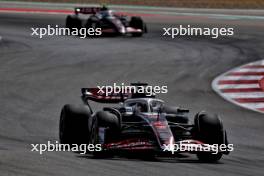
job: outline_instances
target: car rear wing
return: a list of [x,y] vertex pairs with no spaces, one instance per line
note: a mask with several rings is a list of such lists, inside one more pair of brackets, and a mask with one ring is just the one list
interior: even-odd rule
[[75,9],[75,13],[76,15],[81,14],[95,14],[100,11],[101,11],[101,7],[78,7],[76,8]]
[[126,94],[122,93],[108,92],[108,95],[106,95],[106,89],[92,88],[81,88],[82,96],[83,101],[88,102],[88,100],[90,100],[101,103],[118,103],[123,102],[131,95],[128,93]]

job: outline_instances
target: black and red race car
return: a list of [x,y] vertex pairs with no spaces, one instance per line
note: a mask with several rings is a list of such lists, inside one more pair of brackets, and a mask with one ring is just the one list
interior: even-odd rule
[[[214,162],[220,160],[223,154],[227,154],[232,151],[227,139],[227,135],[221,120],[217,115],[211,116],[204,112],[200,112],[195,115],[194,123],[189,123],[189,118],[188,116],[189,110],[176,107],[168,106],[161,100],[154,97],[150,97],[143,93],[129,93],[125,94],[113,93],[107,97],[105,93],[100,92],[98,88],[83,88],[81,91],[84,105],[78,106],[66,104],[62,109],[60,119],[59,137],[62,144],[100,144],[102,150],[91,152],[96,157],[101,157],[123,153],[137,153],[143,156],[175,156],[180,153],[185,152],[196,154],[201,161]],[[97,111],[93,111],[89,103],[90,100],[101,103],[117,103],[116,107],[106,107]]]
[[130,34],[135,37],[139,37],[143,35],[143,34],[147,32],[147,28],[145,23],[144,22],[141,17],[136,16],[132,16],[129,20],[126,16],[115,13],[111,10],[110,11],[107,7],[103,6],[104,7],[83,7],[75,8],[75,14],[71,15],[68,15],[66,19],[66,28],[78,28],[76,29],[85,28],[95,28],[93,29],[100,28],[102,33],[102,34],[106,34],[121,35]]

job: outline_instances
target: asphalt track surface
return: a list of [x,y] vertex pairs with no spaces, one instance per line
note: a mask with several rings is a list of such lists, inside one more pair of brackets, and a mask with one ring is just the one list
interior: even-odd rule
[[[52,37],[41,39],[30,36],[30,27],[36,27],[59,24],[64,25],[65,15],[14,14],[0,13],[0,34],[3,38],[0,44],[0,176],[8,176],[17,175],[21,176],[52,175],[60,176],[65,175],[90,175],[94,176],[111,175],[120,175],[124,176],[137,175],[161,175],[165,176],[176,175],[263,175],[264,169],[264,118],[262,114],[241,108],[222,99],[211,89],[211,81],[218,75],[234,67],[264,58],[264,44],[263,21],[253,20],[229,20],[176,16],[172,18],[160,18],[146,17],[150,33],[142,38],[119,37],[113,38],[80,39],[76,37]],[[216,164],[199,163],[194,155],[187,158],[159,159],[155,161],[143,161],[139,159],[129,159],[121,157],[110,159],[93,159],[89,156],[81,156],[75,153],[67,152],[51,152],[40,155],[35,152],[31,152],[31,143],[45,143],[49,140],[53,141],[58,140],[58,123],[61,107],[66,103],[80,104],[80,88],[101,85],[110,85],[115,82],[120,83],[128,83],[135,81],[146,81],[153,85],[168,85],[168,94],[159,96],[170,104],[190,108],[192,113],[205,109],[211,113],[220,113],[228,133],[230,143],[234,144],[234,151]],[[235,28],[235,36],[226,38],[212,39],[206,37],[182,37],[171,39],[162,36],[162,27],[173,26],[178,24],[196,24],[200,26],[226,26]]]

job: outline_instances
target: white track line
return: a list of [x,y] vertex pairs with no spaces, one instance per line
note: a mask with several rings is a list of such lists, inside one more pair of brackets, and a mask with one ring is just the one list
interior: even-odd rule
[[227,76],[222,76],[224,77],[220,80],[259,80],[264,76],[231,76],[225,75]]
[[254,71],[255,72],[264,72],[264,68],[244,68],[240,69],[234,72],[250,72]]
[[229,96],[231,98],[255,98],[264,97],[264,91],[263,93],[261,92],[252,92],[248,93],[222,93],[226,96]]
[[253,109],[257,109],[264,108],[264,103],[242,103],[241,106],[247,108]]
[[221,89],[228,89],[233,88],[231,89],[240,88],[259,88],[259,84],[225,84],[221,85],[218,85],[218,88]]

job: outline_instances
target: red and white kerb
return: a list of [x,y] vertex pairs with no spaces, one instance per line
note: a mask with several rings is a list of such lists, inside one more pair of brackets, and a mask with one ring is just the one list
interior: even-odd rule
[[221,96],[225,99],[233,103],[243,107],[249,109],[263,113],[264,113],[264,60],[260,60],[262,61],[253,62],[231,70],[215,78],[212,84],[213,89]]

